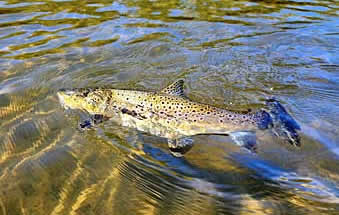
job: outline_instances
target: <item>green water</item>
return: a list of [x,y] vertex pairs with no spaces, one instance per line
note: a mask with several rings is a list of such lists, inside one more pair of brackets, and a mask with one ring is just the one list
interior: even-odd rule
[[[172,0],[84,1],[58,0],[23,1],[0,1],[0,215],[31,214],[37,215],[56,214],[234,214],[339,214],[339,205],[339,2],[335,0],[223,1]],[[179,78],[185,78],[185,93],[193,100],[237,110],[262,107],[265,97],[276,96],[301,125],[302,148],[289,146],[272,137],[258,146],[258,153],[254,155],[243,151],[233,144],[230,139],[213,136],[194,137],[195,145],[183,158],[175,158],[168,152],[166,140],[107,122],[98,128],[83,132],[76,128],[82,113],[65,114],[56,97],[56,92],[61,88],[106,86],[118,88],[157,90]]]

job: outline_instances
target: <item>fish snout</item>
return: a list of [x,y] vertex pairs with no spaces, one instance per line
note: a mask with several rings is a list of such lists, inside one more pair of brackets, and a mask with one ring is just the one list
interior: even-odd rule
[[58,90],[57,95],[60,103],[65,109],[69,109],[69,106],[68,106],[66,101],[74,95],[75,95],[76,92],[74,90],[70,89],[63,88],[63,89]]

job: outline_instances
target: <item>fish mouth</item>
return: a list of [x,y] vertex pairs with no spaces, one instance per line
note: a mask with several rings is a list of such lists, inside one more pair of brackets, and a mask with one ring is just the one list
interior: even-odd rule
[[57,93],[58,98],[60,103],[62,107],[66,109],[70,109],[69,105],[66,104],[65,99],[75,94],[75,91],[70,89],[60,89]]
[[64,94],[70,96],[75,94],[77,92],[75,90],[64,88],[60,89],[59,89],[57,93],[60,94]]

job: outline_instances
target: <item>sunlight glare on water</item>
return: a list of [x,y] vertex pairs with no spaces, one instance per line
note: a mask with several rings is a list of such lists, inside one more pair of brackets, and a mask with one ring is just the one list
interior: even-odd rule
[[[204,1],[186,0],[85,1],[81,0],[32,0],[28,1],[6,0],[0,2],[0,215],[25,214],[238,214],[338,214],[339,208],[339,57],[339,2],[335,0],[284,0],[280,1],[230,0],[208,0]],[[62,88],[99,87],[158,90],[180,77],[185,79],[185,92],[190,99],[234,110],[255,109],[264,105],[264,98],[276,96],[302,126],[302,146],[298,149],[271,138],[259,145],[258,153],[254,155],[242,151],[231,143],[230,139],[213,136],[194,137],[195,145],[183,158],[175,158],[168,152],[166,140],[107,122],[93,130],[79,131],[76,126],[83,115],[76,112],[64,113],[55,93]]]

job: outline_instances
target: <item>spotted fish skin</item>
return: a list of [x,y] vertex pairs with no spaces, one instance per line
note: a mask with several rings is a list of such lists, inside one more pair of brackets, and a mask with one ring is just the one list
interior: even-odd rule
[[238,113],[206,104],[199,103],[186,98],[183,92],[183,81],[179,80],[159,92],[152,92],[129,90],[93,88],[95,89],[82,89],[60,90],[58,94],[60,101],[65,108],[78,109],[84,110],[93,115],[102,115],[114,121],[123,126],[131,127],[150,134],[171,139],[177,139],[190,136],[204,134],[223,134],[227,135],[239,131],[252,131],[269,129],[273,126],[272,117],[267,111],[261,110],[256,112],[242,113]]
[[195,102],[179,97],[162,93],[124,90],[106,89],[87,89],[83,91],[80,88],[79,92],[84,92],[79,94],[77,100],[85,100],[75,108],[87,110],[90,114],[101,114],[115,119],[125,126],[132,127],[152,134],[168,138],[179,138],[185,136],[190,136],[200,134],[227,134],[234,131],[241,130],[251,130],[268,127],[270,122],[265,120],[266,116],[265,112],[259,112],[247,114],[236,113],[226,110]]

